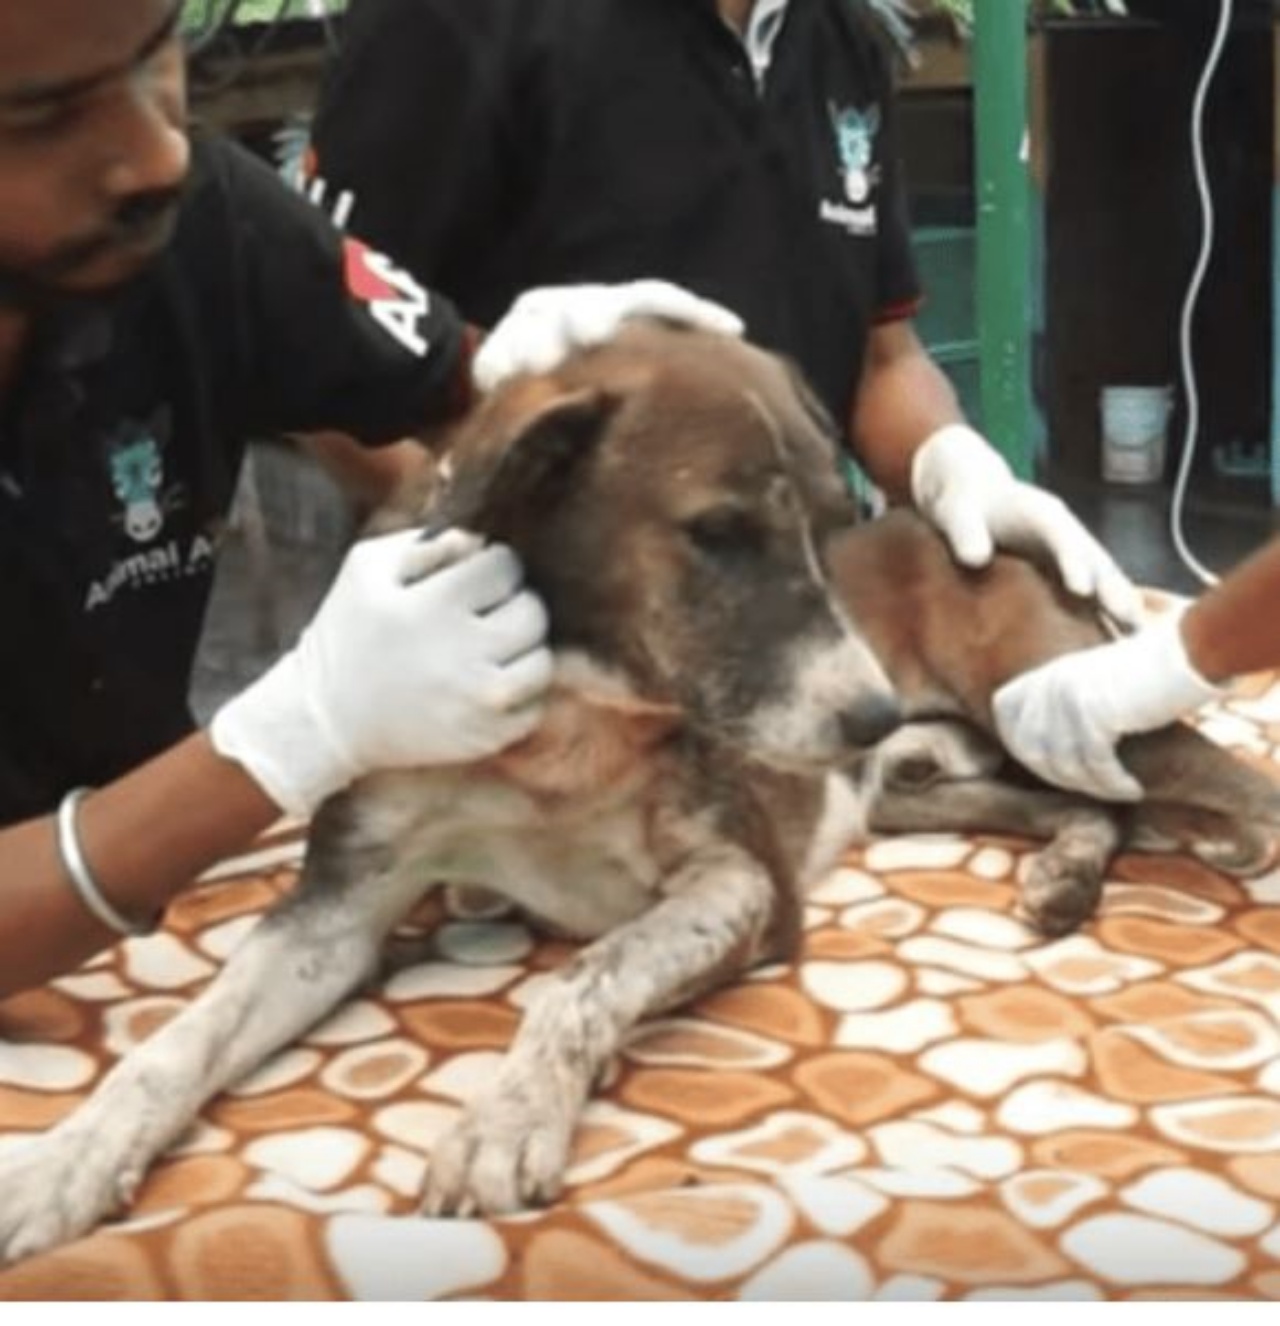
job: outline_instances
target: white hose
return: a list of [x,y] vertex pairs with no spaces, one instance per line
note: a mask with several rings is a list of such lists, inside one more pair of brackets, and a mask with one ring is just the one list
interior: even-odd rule
[[1186,433],[1170,508],[1170,533],[1175,549],[1185,565],[1205,585],[1217,584],[1218,577],[1202,565],[1189,548],[1183,533],[1183,518],[1188,482],[1197,444],[1200,419],[1200,405],[1192,342],[1194,316],[1213,251],[1215,222],[1212,193],[1209,186],[1204,149],[1204,118],[1207,96],[1221,60],[1233,18],[1234,0],[1222,0],[1218,26],[1193,103],[1191,132],[1193,161],[1202,214],[1202,241],[1199,257],[1183,304],[1180,338],[1180,362],[1186,405]]

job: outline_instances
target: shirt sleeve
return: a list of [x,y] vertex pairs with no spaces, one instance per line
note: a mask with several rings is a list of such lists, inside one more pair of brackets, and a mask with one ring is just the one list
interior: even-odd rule
[[883,118],[881,138],[882,198],[877,262],[875,322],[882,323],[912,317],[918,311],[923,299],[912,246],[906,183],[898,131],[898,109],[891,58],[881,50],[880,102]]
[[374,444],[395,439],[464,410],[469,398],[472,335],[451,303],[424,287],[399,264],[354,236],[338,231],[321,211],[290,190],[268,167],[237,148],[224,145],[222,199],[231,240],[231,278],[236,285],[239,423],[249,433],[338,430]]
[[505,107],[513,90],[508,68],[514,5],[504,0],[363,0],[353,8],[344,28],[342,47],[326,77],[302,174],[307,193],[341,225],[402,260],[420,279],[450,292],[465,305],[470,275],[500,241],[520,170],[507,146],[511,128]]

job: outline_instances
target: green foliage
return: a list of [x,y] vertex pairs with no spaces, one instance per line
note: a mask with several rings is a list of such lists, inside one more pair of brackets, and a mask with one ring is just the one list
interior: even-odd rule
[[[305,17],[314,12],[314,6],[306,0],[184,0],[182,25],[186,31],[204,31],[229,16],[236,25],[270,22],[278,17],[290,18]],[[347,0],[324,0],[324,7],[330,13],[337,13],[347,7]],[[281,14],[282,2],[286,7]]]
[[[974,0],[930,0],[930,6],[934,11],[946,14],[961,30],[968,31],[973,27]],[[1078,8],[1073,0],[1027,0],[1028,7],[1032,14],[1037,16],[1047,14],[1069,15],[1077,12]]]

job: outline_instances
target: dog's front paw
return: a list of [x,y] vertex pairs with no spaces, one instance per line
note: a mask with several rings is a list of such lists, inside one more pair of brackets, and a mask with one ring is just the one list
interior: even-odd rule
[[507,1090],[489,1093],[470,1105],[456,1125],[441,1137],[430,1158],[424,1210],[430,1216],[452,1215],[461,1216],[510,1214],[554,1199],[559,1193],[568,1161],[574,1122],[537,1091]]
[[1019,912],[1039,933],[1050,938],[1062,937],[1076,930],[1096,912],[1103,890],[1103,866],[1094,853],[1077,854],[1052,843],[1032,859],[1019,899]]
[[86,1233],[131,1196],[135,1180],[117,1173],[96,1158],[92,1140],[56,1131],[17,1145],[0,1156],[0,1265],[6,1265],[62,1245]]

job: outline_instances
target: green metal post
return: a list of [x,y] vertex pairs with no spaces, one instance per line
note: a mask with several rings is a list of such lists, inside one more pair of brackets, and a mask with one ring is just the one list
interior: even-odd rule
[[1033,465],[1030,378],[1031,271],[1030,180],[1025,151],[1028,95],[1027,22],[1025,0],[975,0],[973,45],[978,212],[977,227],[977,306],[984,431],[1021,477],[1031,478]]

